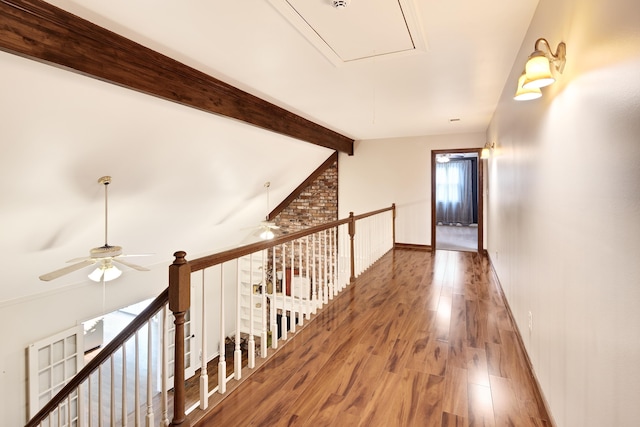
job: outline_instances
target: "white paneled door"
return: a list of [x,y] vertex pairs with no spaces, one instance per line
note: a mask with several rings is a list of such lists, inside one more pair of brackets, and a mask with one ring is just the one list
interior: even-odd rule
[[[83,324],[74,327],[29,345],[28,350],[28,360],[29,412],[31,418],[84,366],[83,338],[84,334]],[[54,414],[54,418],[59,420],[59,426],[77,426],[78,408],[77,392],[59,408],[60,414]]]

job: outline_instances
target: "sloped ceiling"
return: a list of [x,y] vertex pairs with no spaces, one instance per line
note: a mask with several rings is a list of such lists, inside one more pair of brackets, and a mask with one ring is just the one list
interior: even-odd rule
[[[90,248],[103,245],[103,190],[96,180],[105,174],[113,177],[110,193],[110,243],[123,246],[126,252],[154,252],[142,265],[165,268],[175,250],[185,250],[193,256],[235,245],[247,237],[247,229],[265,216],[264,182],[271,181],[271,199],[274,207],[333,152],[320,147],[138,93],[0,51],[1,97],[0,216],[3,281],[0,287],[0,303],[87,281],[84,270],[49,283],[39,282],[38,275],[65,265],[66,260],[87,254]],[[174,2],[141,1],[121,2],[55,0],[50,3],[349,137],[363,139],[485,131],[538,1],[488,0],[484,2],[456,0],[445,2],[415,0],[414,7],[425,44],[412,55],[381,55],[336,65],[269,0]],[[383,7],[396,7],[394,0],[351,0],[347,11],[334,10],[328,0],[316,0],[313,7],[323,11],[314,25],[332,30],[335,13],[349,12],[352,19],[376,19],[367,26],[385,32],[385,14],[358,15],[359,8],[378,2]]]

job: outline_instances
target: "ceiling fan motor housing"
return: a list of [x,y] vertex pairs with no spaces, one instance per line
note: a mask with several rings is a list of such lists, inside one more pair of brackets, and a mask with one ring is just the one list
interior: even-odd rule
[[118,256],[122,254],[122,248],[119,246],[110,246],[107,245],[95,248],[90,250],[90,258],[101,258],[114,257]]

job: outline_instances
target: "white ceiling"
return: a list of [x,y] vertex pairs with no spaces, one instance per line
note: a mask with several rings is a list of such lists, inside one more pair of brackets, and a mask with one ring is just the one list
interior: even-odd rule
[[392,58],[397,56],[425,53],[427,45],[416,2],[412,0],[384,1],[359,1],[347,7],[327,7],[328,1],[283,0],[269,0],[272,5],[312,44],[335,65],[353,64],[357,61]]
[[[162,2],[147,0],[123,2],[53,0],[49,2],[149,47],[355,139],[367,139],[435,134],[485,131],[537,5],[537,0],[447,0],[403,0],[413,4],[428,47],[417,55],[382,57],[369,61],[357,61],[337,67],[315,48],[273,5],[278,2],[269,0]],[[386,24],[390,17],[397,22],[397,13],[387,13],[399,0],[351,0],[348,8],[343,10],[332,8],[330,0],[289,0],[288,3],[304,10],[305,16],[328,39],[348,40],[357,36],[364,28],[378,33],[378,40],[392,39],[398,27]],[[360,24],[338,24],[343,19]],[[448,122],[452,118],[461,118],[457,123]],[[347,41],[337,43],[348,47]]]
[[[36,276],[65,265],[63,261],[87,254],[90,248],[103,245],[103,190],[96,180],[105,174],[113,177],[110,193],[110,244],[122,245],[126,252],[155,252],[145,265],[166,265],[175,249],[194,255],[236,244],[248,233],[244,228],[265,217],[264,182],[271,181],[271,203],[276,206],[331,154],[329,150],[138,93],[0,51],[0,94],[2,156],[0,160],[0,212],[3,283],[0,287],[0,303],[88,280],[84,271],[44,284]],[[329,0],[195,0],[186,2],[146,0],[124,2],[52,0],[53,4],[354,139],[367,139],[485,131],[503,88],[510,91],[513,82],[506,81],[538,1],[531,0],[449,0],[351,0],[348,9],[334,10]],[[334,52],[333,57],[297,23],[287,18],[293,7]],[[401,6],[406,26],[398,21]],[[407,50],[407,34],[411,34],[412,42]]]

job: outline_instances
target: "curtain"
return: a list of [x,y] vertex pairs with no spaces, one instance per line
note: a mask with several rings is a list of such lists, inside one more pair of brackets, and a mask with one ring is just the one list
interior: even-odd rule
[[465,225],[473,223],[473,175],[472,162],[468,160],[452,160],[447,163],[437,163],[436,168],[436,221],[443,224],[458,223]]

